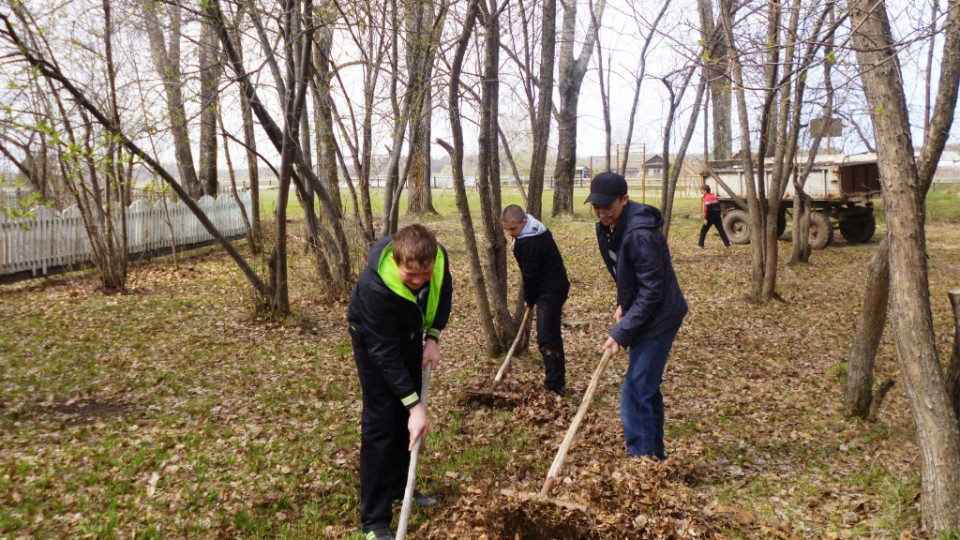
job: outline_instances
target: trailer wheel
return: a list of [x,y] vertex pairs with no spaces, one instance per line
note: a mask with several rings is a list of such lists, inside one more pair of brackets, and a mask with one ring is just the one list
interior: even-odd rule
[[843,237],[850,243],[865,243],[872,239],[876,229],[876,220],[873,214],[871,213],[854,218],[842,220],[838,223],[838,227]]
[[740,209],[735,209],[727,212],[723,219],[723,225],[727,235],[731,243],[741,245],[750,243],[750,230],[746,212]]
[[782,207],[778,211],[777,228],[777,234],[778,238],[783,236],[786,229],[786,208]]
[[808,241],[811,249],[824,249],[832,242],[833,234],[833,225],[828,215],[822,212],[817,211],[810,214],[810,220]]

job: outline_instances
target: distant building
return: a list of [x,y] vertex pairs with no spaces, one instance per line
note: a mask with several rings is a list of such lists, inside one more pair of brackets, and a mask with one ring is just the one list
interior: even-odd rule
[[644,162],[645,175],[650,176],[662,176],[664,168],[664,160],[658,153]]

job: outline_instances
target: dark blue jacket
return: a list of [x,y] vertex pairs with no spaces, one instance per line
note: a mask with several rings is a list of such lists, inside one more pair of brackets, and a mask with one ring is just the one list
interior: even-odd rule
[[680,324],[689,309],[678,284],[666,239],[660,230],[663,220],[661,212],[654,207],[629,200],[615,228],[609,228],[598,222],[596,226],[599,248],[604,261],[617,286],[617,302],[623,311],[623,319],[608,332],[621,346],[630,347],[645,339],[656,336]]

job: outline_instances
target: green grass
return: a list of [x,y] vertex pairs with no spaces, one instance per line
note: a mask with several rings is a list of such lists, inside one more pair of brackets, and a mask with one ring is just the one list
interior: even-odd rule
[[932,222],[937,222],[960,223],[960,185],[955,186],[951,186],[951,189],[943,188],[939,189],[935,192],[929,192],[926,198],[927,219]]

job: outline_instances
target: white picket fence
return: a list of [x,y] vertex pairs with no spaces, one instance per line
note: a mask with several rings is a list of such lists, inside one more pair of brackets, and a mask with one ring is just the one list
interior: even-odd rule
[[[11,219],[0,212],[0,275],[30,271],[34,276],[47,274],[49,269],[86,263],[92,260],[92,251],[79,209],[72,205],[61,213],[46,207],[38,207],[31,217]],[[128,252],[134,254],[169,248],[176,242],[177,247],[203,243],[213,238],[183,203],[168,203],[166,211],[160,202],[153,205],[138,199],[127,210]],[[232,196],[225,194],[216,199],[205,196],[196,202],[224,237],[236,237],[248,233],[239,206]],[[248,219],[251,206],[251,193],[243,192],[238,195],[247,211]],[[173,232],[167,222],[167,211]]]

